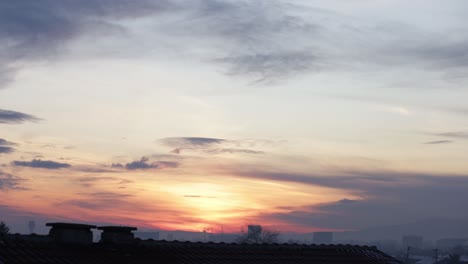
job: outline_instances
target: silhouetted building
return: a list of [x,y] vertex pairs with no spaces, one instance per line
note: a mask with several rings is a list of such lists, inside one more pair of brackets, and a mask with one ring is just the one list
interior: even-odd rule
[[96,226],[92,225],[81,224],[69,223],[47,223],[46,226],[52,227],[49,232],[49,235],[55,242],[63,244],[91,244],[93,241],[93,235],[91,229],[96,228]]
[[407,248],[409,247],[413,248],[417,248],[421,249],[423,245],[423,240],[422,236],[411,235],[407,235],[402,237],[402,244],[403,248]]
[[99,227],[98,230],[102,230],[101,238],[100,242],[105,243],[112,243],[117,244],[132,243],[134,240],[134,235],[131,231],[135,231],[138,229],[136,227],[120,226],[102,226],[104,227]]
[[333,233],[331,232],[314,232],[313,235],[313,243],[316,244],[331,244],[333,240]]

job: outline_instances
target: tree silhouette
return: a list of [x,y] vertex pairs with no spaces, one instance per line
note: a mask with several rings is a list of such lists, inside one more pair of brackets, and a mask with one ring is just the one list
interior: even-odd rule
[[264,228],[260,225],[256,225],[250,224],[241,228],[241,235],[235,240],[239,243],[257,244],[262,243],[267,243],[269,244],[278,242],[280,233],[279,231],[270,229],[268,228]]
[[0,223],[0,236],[6,235],[9,234],[10,229],[2,220]]

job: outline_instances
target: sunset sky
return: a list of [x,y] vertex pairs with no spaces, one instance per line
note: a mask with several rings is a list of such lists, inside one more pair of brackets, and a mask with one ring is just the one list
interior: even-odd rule
[[258,223],[285,231],[350,230],[442,217],[468,219],[468,67],[468,0],[326,0],[35,0],[13,1],[2,0],[0,4],[0,220],[6,221],[14,231],[26,232],[28,220],[121,224],[155,229],[200,231],[204,229],[236,231],[245,223]]

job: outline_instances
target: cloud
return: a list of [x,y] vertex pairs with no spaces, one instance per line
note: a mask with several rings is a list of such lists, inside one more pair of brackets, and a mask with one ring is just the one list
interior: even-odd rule
[[[411,26],[388,22],[366,22],[328,10],[280,0],[194,0],[189,2],[180,0],[142,0],[137,2],[129,0],[104,0],[70,1],[39,0],[22,2],[0,2],[0,38],[8,40],[0,47],[0,87],[13,79],[16,61],[39,60],[49,58],[66,50],[67,43],[79,36],[105,29],[118,28],[118,32],[125,32],[132,29],[125,23],[130,19],[149,17],[151,32],[142,34],[146,42],[155,41],[152,46],[158,48],[158,43],[171,43],[176,48],[182,49],[204,61],[212,62],[226,67],[226,74],[248,76],[259,82],[272,82],[300,74],[342,68],[356,70],[365,64],[373,69],[376,63],[386,66],[401,65],[434,66],[443,69],[467,67],[468,39],[463,37],[444,37],[426,32]],[[455,31],[454,36],[463,35]],[[207,51],[200,55],[200,50]]]
[[94,173],[113,173],[116,171],[106,168],[99,167],[81,166],[73,166],[74,170],[83,172]]
[[85,177],[81,177],[77,179],[77,182],[84,187],[89,188],[93,187],[95,183],[100,182],[107,182],[107,184],[114,184],[115,186],[122,187],[127,184],[133,183],[133,181],[128,180],[117,177],[101,176],[89,176]]
[[14,166],[30,167],[35,168],[54,169],[58,169],[71,167],[71,165],[67,163],[62,163],[46,160],[34,159],[31,161],[13,161]]
[[158,161],[157,163],[160,167],[167,168],[175,168],[180,166],[179,162],[171,161]]
[[134,195],[120,193],[108,192],[97,192],[93,193],[80,193],[80,195],[85,197],[81,199],[68,200],[57,205],[62,206],[73,206],[85,209],[94,210],[106,210],[118,207],[130,205],[137,207],[138,205],[128,201]]
[[241,177],[256,178],[266,180],[301,183],[308,185],[326,187],[341,190],[354,198],[345,197],[341,200],[323,204],[313,204],[303,207],[297,207],[284,212],[262,215],[266,219],[273,219],[305,226],[335,229],[358,229],[378,225],[394,225],[423,219],[443,216],[453,218],[468,219],[468,212],[463,210],[468,194],[466,190],[468,186],[468,175],[452,175],[421,173],[412,173],[383,171],[365,172],[354,171],[336,175],[302,174],[261,172],[240,173]]
[[435,145],[442,144],[446,144],[453,143],[453,141],[449,140],[440,140],[436,141],[431,141],[423,143],[424,144]]
[[111,166],[111,168],[124,168],[125,166],[119,163],[112,163]]
[[19,112],[8,110],[0,109],[0,124],[16,124],[23,123],[29,121],[36,122],[34,121],[39,121],[40,119],[32,115],[27,114]]
[[[323,17],[323,10],[303,6],[299,7],[282,1],[208,1],[197,7],[193,15],[197,18],[194,25],[185,25],[189,27],[198,26],[193,30],[215,42],[221,41],[227,55],[220,56],[213,61],[227,67],[227,74],[249,76],[257,82],[273,82],[302,73],[309,71],[318,71],[322,62],[318,48],[314,43],[320,36],[319,32],[322,26],[313,19],[307,19],[303,14],[305,9],[313,17]],[[288,45],[292,42],[297,45]]]
[[[185,150],[196,151],[211,155],[222,154],[249,154],[253,155],[260,154],[264,154],[264,152],[245,148],[238,148],[244,146],[254,146],[259,142],[252,141],[232,140],[222,139],[218,138],[196,137],[172,137],[158,140],[164,145],[175,149],[171,149],[171,153],[177,154],[181,154]],[[265,144],[263,141],[259,141],[260,143]]]
[[0,153],[5,153],[5,154],[14,152],[16,150],[13,148],[4,146],[0,146]]
[[13,146],[18,144],[11,142],[4,139],[0,138],[0,153],[6,153],[4,154],[10,153],[15,151],[15,149],[9,146]]
[[101,28],[117,27],[116,20],[143,16],[170,9],[175,8],[171,1],[161,0],[156,1],[146,0],[137,1],[125,0],[103,0],[71,1],[39,0],[37,1],[0,1],[0,39],[7,40],[0,43],[0,86],[5,85],[14,78],[16,67],[12,66],[13,62],[26,59],[32,60],[48,58],[61,51],[67,42],[86,31]]
[[17,145],[16,143],[8,141],[4,139],[0,138],[0,146],[10,146]]
[[456,132],[452,132],[438,133],[434,135],[446,137],[457,138],[468,139],[468,132],[464,131],[458,131]]
[[270,82],[289,77],[311,70],[317,71],[321,68],[319,59],[317,56],[310,54],[310,51],[277,51],[274,53],[260,53],[227,57],[215,61],[219,62],[228,66],[228,75],[243,75],[250,76],[257,82]]
[[[243,1],[221,0],[194,0],[189,2],[180,0],[142,0],[137,2],[129,0],[104,0],[70,1],[39,0],[35,1],[0,3],[0,38],[10,40],[0,47],[0,87],[13,80],[15,73],[18,69],[14,62],[24,60],[41,60],[56,56],[65,50],[66,45],[78,36],[97,31],[110,32],[109,28],[121,33],[130,30],[122,20],[150,17],[153,22],[152,34],[162,34],[167,43],[172,41],[177,45],[188,43],[185,38],[189,38],[193,46],[197,45],[211,51],[207,60],[205,54],[199,59],[227,66],[227,74],[253,76],[256,81],[267,81],[276,80],[317,68],[317,57],[315,49],[298,45],[293,48],[288,44],[292,42],[301,43],[301,39],[311,39],[318,36],[315,32],[319,26],[315,21],[308,21],[299,15],[306,7],[298,8],[282,1],[274,0],[251,0]],[[307,7],[313,16],[324,11]],[[158,32],[157,28],[163,28],[163,32]],[[158,43],[162,37],[157,35]],[[185,51],[192,48],[184,46]]]
[[454,40],[447,38],[443,41],[434,41],[418,45],[418,47],[412,47],[407,49],[408,53],[413,55],[418,58],[425,61],[430,65],[435,67],[444,68],[452,68],[467,67],[468,65],[467,61],[468,57],[468,39],[464,38],[456,40]]
[[206,153],[211,154],[225,154],[223,153],[232,154],[238,153],[245,154],[250,154],[254,155],[265,154],[265,152],[261,151],[252,150],[248,149],[244,149],[226,148],[216,148],[214,149],[209,149],[205,150]]
[[13,190],[23,190],[25,189],[19,186],[19,185],[22,180],[23,179],[14,176],[10,174],[0,171],[0,191]]
[[122,169],[124,168],[128,170],[138,170],[155,169],[167,167],[169,167],[173,168],[178,166],[177,162],[164,161],[158,162],[149,162],[149,158],[143,156],[140,160],[131,162],[124,165],[123,165],[119,163],[114,163],[110,166],[113,168]]
[[198,137],[172,137],[168,138],[164,138],[160,140],[160,142],[167,146],[181,148],[183,148],[204,147],[222,143],[226,141],[225,139],[214,138]]

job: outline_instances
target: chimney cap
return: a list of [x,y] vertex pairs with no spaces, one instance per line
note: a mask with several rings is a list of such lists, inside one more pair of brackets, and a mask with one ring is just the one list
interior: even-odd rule
[[46,223],[46,226],[49,226],[55,228],[59,228],[76,229],[92,229],[98,227],[94,225],[83,224],[71,223],[56,222],[54,223]]
[[98,230],[108,231],[115,232],[127,232],[136,231],[137,229],[137,227],[125,226],[100,226],[102,227],[98,227]]

